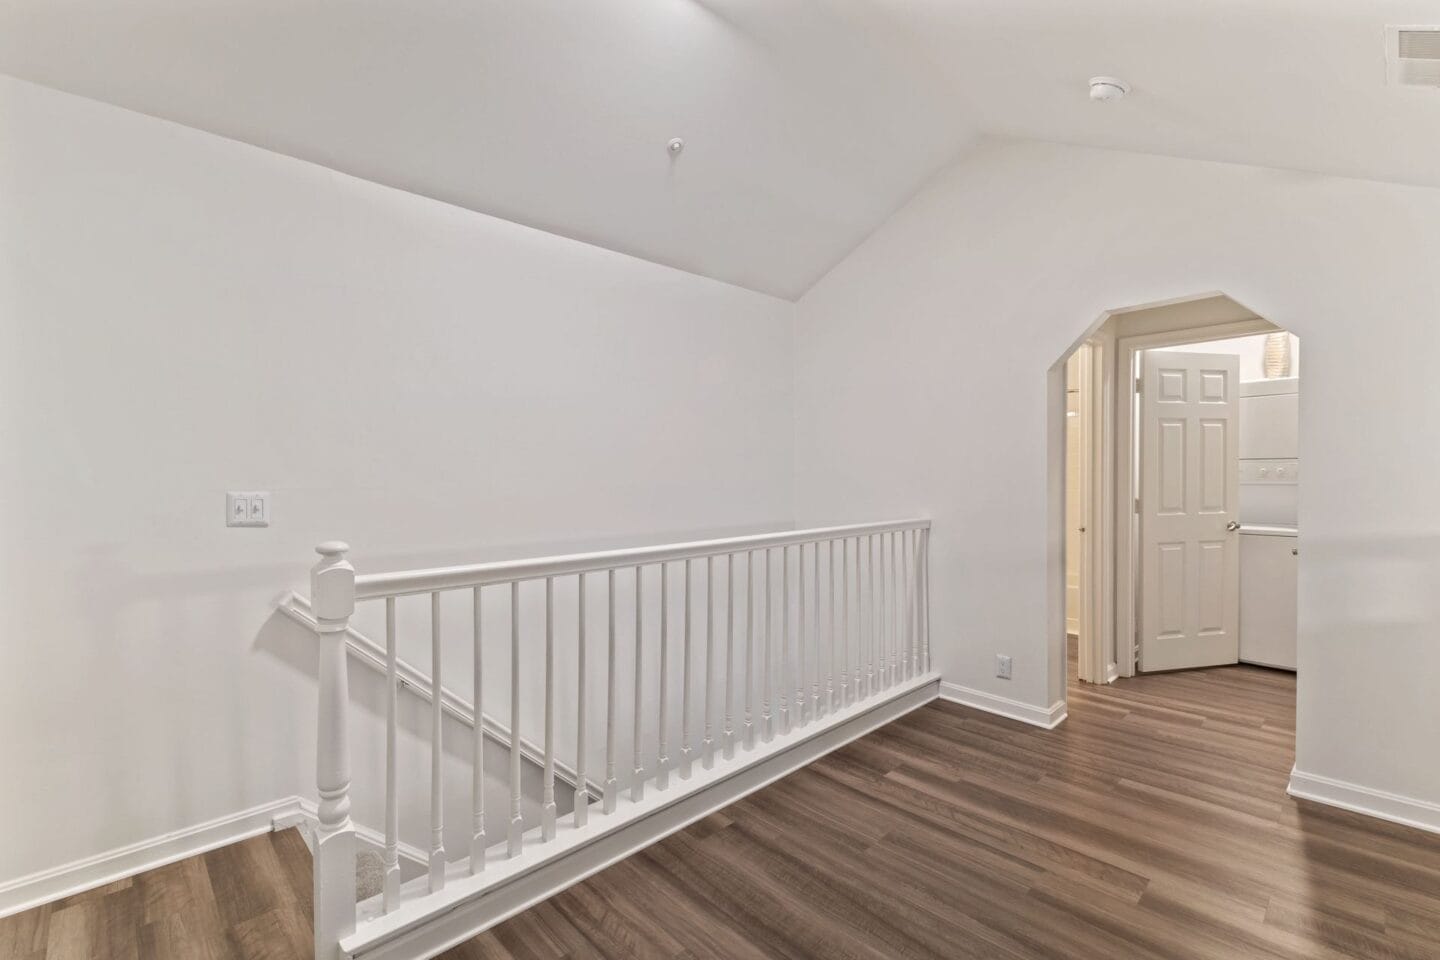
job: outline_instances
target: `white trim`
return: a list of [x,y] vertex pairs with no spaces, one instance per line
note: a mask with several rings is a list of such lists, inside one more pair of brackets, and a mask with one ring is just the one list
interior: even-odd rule
[[1112,464],[1117,488],[1113,517],[1115,621],[1116,661],[1119,675],[1129,677],[1136,675],[1138,618],[1136,614],[1138,570],[1138,559],[1133,548],[1137,518],[1133,508],[1139,494],[1134,485],[1134,466],[1138,454],[1133,427],[1138,407],[1134,385],[1137,355],[1145,350],[1278,331],[1283,329],[1258,315],[1249,319],[1206,324],[1202,323],[1181,329],[1116,337],[1117,361],[1110,373],[1115,391],[1115,452]]
[[[878,703],[863,701],[836,712],[833,725],[815,724],[774,738],[746,756],[756,759],[736,769],[695,770],[696,791],[688,793],[650,791],[643,801],[633,802],[621,795],[619,806],[634,805],[639,816],[612,827],[617,817],[598,817],[579,829],[568,820],[560,825],[557,837],[540,848],[539,827],[528,832],[525,839],[527,849],[551,851],[547,857],[507,859],[504,844],[493,846],[485,872],[469,876],[466,861],[451,863],[443,892],[403,903],[394,913],[378,915],[379,897],[360,905],[363,923],[354,935],[341,940],[341,956],[372,960],[417,960],[438,954],[636,852],[937,698],[939,677],[932,673],[910,680]],[[446,901],[438,910],[436,900]]]
[[[1107,682],[1107,666],[1113,661],[1115,620],[1114,603],[1114,529],[1106,519],[1114,514],[1113,449],[1113,345],[1116,339],[1107,331],[1099,331],[1079,347],[1081,360],[1078,379],[1079,403],[1082,516],[1078,524],[1084,527],[1079,583],[1081,620],[1078,632],[1078,669],[1080,680],[1095,683]],[[1066,522],[1067,534],[1078,526],[1073,518]]]
[[1048,708],[1040,707],[948,682],[941,682],[938,698],[1047,729],[1053,729],[1067,718],[1067,705],[1065,700],[1059,700]]
[[834,540],[881,533],[929,529],[932,523],[927,518],[779,532],[683,543],[658,545],[582,554],[504,561],[461,566],[362,574],[355,577],[355,597],[357,601],[603,571],[631,566],[640,566]]
[[13,914],[271,831],[276,822],[303,813],[301,797],[291,797],[264,804],[236,813],[12,880],[0,886],[0,917]]
[[1287,788],[1287,794],[1292,797],[1315,802],[1434,833],[1440,833],[1440,804],[1408,797],[1293,769]]
[[[315,801],[296,796],[277,800],[190,827],[178,830],[0,884],[0,918],[15,914],[266,833],[297,827],[309,846],[317,818]],[[360,844],[382,854],[385,845],[383,832],[355,823],[356,834]],[[399,856],[420,868],[411,875],[422,873],[428,855],[412,844],[399,843]]]

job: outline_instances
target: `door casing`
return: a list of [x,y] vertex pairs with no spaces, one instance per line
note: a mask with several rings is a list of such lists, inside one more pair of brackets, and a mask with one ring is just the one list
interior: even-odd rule
[[[1115,629],[1113,675],[1129,677],[1136,674],[1138,623],[1138,515],[1136,511],[1138,447],[1137,427],[1139,406],[1135,384],[1139,371],[1138,357],[1142,351],[1159,347],[1182,345],[1270,332],[1280,329],[1270,321],[1257,317],[1252,319],[1200,326],[1160,333],[1121,337],[1116,340],[1116,362],[1110,366],[1115,399],[1115,456],[1110,465],[1115,481],[1115,508],[1110,534],[1114,547]],[[1094,588],[1082,583],[1082,590]]]

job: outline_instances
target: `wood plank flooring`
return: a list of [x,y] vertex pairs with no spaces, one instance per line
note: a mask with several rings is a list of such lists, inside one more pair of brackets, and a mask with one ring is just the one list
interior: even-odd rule
[[313,957],[311,856],[303,840],[294,829],[262,835],[0,920],[0,957],[4,960],[291,960]]
[[[1440,957],[1440,837],[1289,799],[1283,794],[1293,749],[1294,678],[1248,666],[1142,677],[1106,687],[1071,685],[1070,720],[1050,733],[948,703],[931,704],[444,954],[447,960],[563,960],[567,958],[1000,958],[1024,960],[1148,958],[1342,960],[1433,960]],[[266,836],[0,921],[0,958],[308,958],[310,857],[294,831]]]

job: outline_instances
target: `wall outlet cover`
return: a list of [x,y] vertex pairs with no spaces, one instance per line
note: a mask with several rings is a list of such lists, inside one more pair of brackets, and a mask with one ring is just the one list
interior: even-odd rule
[[270,519],[269,491],[233,491],[226,494],[226,525],[230,527],[268,527]]

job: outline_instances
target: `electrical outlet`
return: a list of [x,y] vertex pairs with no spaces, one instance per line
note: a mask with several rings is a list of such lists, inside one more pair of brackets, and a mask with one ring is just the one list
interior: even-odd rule
[[265,491],[251,491],[249,492],[228,492],[226,498],[226,525],[232,527],[268,527],[270,519],[269,493]]
[[1003,679],[1011,679],[1012,675],[1012,657],[1004,655],[997,655],[996,660],[996,676]]

